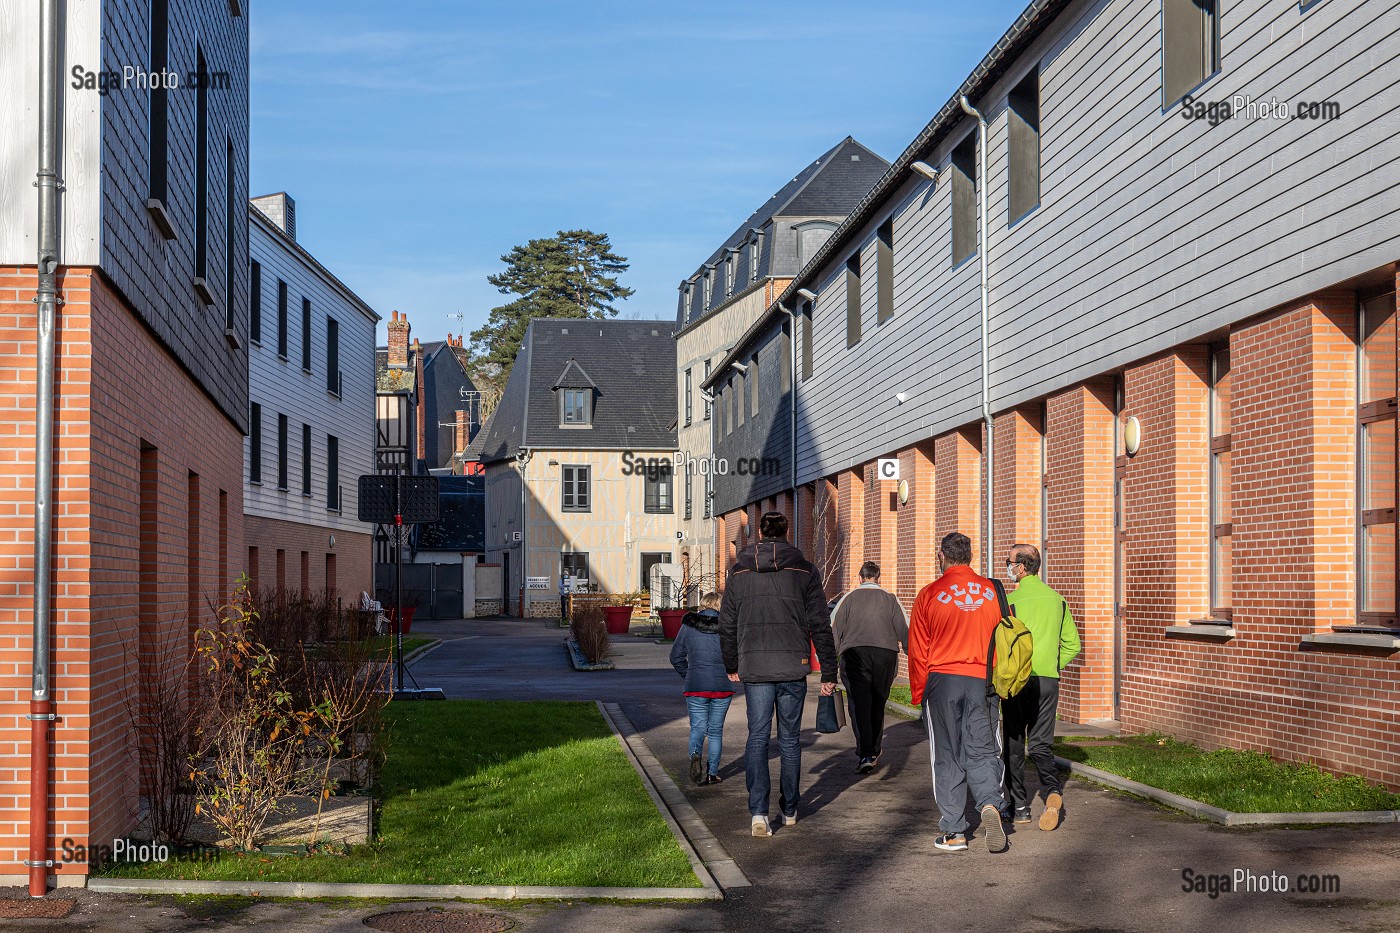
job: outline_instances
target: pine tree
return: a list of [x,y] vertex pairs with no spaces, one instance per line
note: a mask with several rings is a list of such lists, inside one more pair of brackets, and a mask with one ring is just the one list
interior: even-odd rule
[[471,334],[473,356],[481,366],[497,371],[502,386],[519,351],[530,319],[540,317],[605,319],[619,313],[612,303],[630,297],[635,291],[619,284],[618,277],[629,268],[626,258],[612,253],[608,235],[585,230],[559,231],[555,237],[530,240],[501,257],[507,268],[503,272],[489,276],[488,281],[502,293],[520,296],[509,303],[492,309],[487,323]]

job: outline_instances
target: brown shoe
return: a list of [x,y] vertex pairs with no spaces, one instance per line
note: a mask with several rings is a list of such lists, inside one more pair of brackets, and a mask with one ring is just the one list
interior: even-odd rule
[[1044,831],[1054,831],[1060,823],[1061,816],[1062,796],[1060,792],[1052,792],[1047,796],[1045,808],[1039,820],[1039,828]]

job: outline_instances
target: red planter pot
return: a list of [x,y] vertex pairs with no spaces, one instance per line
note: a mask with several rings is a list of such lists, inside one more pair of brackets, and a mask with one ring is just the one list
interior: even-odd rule
[[611,635],[626,634],[629,629],[633,609],[629,606],[603,606],[607,632]]
[[[402,634],[406,635],[410,633],[412,624],[417,607],[405,607],[403,610],[403,615]],[[395,609],[391,607],[388,611],[391,621],[395,619],[396,614]]]
[[822,668],[821,667],[814,644],[809,641],[810,649],[810,668],[811,672],[820,672]]
[[676,639],[682,627],[682,621],[687,611],[683,609],[666,609],[659,611],[663,636],[666,639]]

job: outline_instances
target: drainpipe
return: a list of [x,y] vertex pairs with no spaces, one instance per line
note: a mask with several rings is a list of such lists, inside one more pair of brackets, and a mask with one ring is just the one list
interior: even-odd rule
[[970,103],[966,95],[961,95],[958,100],[964,112],[978,121],[978,163],[977,174],[979,229],[981,371],[981,395],[985,442],[983,474],[985,490],[984,541],[984,559],[983,574],[993,576],[993,427],[989,391],[989,299],[987,234],[988,236],[986,153],[986,119]]
[[528,583],[528,540],[526,503],[527,469],[531,453],[527,448],[521,448],[516,455],[516,459],[520,474],[521,486],[520,508],[521,512],[521,543],[520,562],[522,581],[520,607],[522,619],[527,618],[530,598]]
[[789,324],[790,364],[790,396],[789,403],[791,420],[790,429],[790,482],[792,493],[793,516],[791,542],[795,545],[800,539],[800,517],[801,511],[798,505],[798,496],[796,450],[797,428],[796,397],[798,377],[797,372],[797,325],[794,311],[779,304],[778,309],[787,316]]
[[48,856],[49,764],[50,735],[53,723],[50,648],[52,569],[52,530],[55,332],[58,301],[56,277],[59,260],[59,138],[61,63],[59,36],[59,0],[44,0],[40,12],[39,136],[37,181],[38,197],[37,317],[35,511],[34,557],[35,561],[32,662],[30,770],[29,858],[29,894],[41,898],[47,893],[48,868],[54,864]]

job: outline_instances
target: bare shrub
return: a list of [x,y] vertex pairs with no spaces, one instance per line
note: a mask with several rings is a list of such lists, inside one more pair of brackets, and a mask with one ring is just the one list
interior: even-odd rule
[[602,608],[593,602],[578,606],[575,610],[570,626],[571,637],[577,642],[584,657],[590,663],[599,663],[610,655],[610,642],[606,627],[605,614]]
[[135,691],[127,695],[126,711],[135,739],[129,746],[136,758],[144,803],[146,827],[153,841],[182,845],[189,841],[189,830],[195,818],[195,803],[189,778],[189,762],[194,750],[194,736],[198,717],[197,704],[190,700],[188,635],[174,625],[163,627],[153,647],[153,662],[144,671],[138,657],[135,671],[128,670],[128,682],[135,682]]

